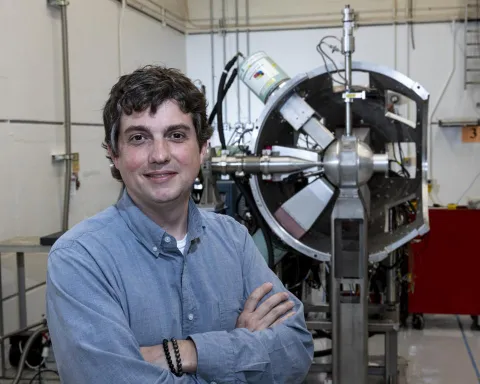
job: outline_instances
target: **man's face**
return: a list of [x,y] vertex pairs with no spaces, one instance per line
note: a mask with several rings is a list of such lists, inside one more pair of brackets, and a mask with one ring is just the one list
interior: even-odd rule
[[190,195],[193,182],[197,176],[206,151],[206,143],[200,152],[192,117],[182,112],[174,101],[167,101],[157,108],[156,115],[151,115],[149,110],[139,113],[134,112],[131,116],[122,115],[118,138],[118,157],[113,157],[114,164],[119,171],[130,195],[135,202],[142,206],[151,206],[156,204],[186,201]]

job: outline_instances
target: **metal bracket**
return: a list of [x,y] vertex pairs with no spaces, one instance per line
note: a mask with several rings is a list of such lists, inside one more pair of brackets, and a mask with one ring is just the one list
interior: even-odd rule
[[224,18],[220,18],[219,20],[218,18],[218,29],[219,27],[218,33],[221,35],[226,35],[226,20]]
[[56,154],[52,155],[52,161],[55,162],[59,162],[67,160],[78,161],[79,159],[79,153],[71,153],[70,155],[64,154]]
[[346,102],[350,102],[352,98],[353,99],[366,99],[366,92],[364,91],[360,92],[346,92],[342,94],[342,98],[345,99]]
[[69,1],[67,0],[47,0],[47,4],[50,6],[54,6],[58,7],[63,6],[67,6],[69,5]]

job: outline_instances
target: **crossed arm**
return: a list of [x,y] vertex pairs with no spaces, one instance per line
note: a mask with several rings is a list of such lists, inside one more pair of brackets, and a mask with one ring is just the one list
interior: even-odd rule
[[[284,292],[276,293],[260,304],[260,301],[273,289],[273,284],[266,283],[254,290],[245,303],[244,309],[239,317],[236,324],[236,328],[245,328],[252,332],[259,331],[282,324],[286,320],[294,315],[295,311],[290,311],[294,306],[294,302],[289,300],[289,295]],[[192,340],[179,340],[178,343],[182,364],[182,368],[183,372],[192,374],[196,373],[198,360],[196,346]],[[164,350],[163,345],[159,345],[148,347],[141,347],[140,350],[142,355],[145,360],[161,368],[168,370],[169,369]],[[169,347],[170,355],[174,356],[173,344],[169,342]],[[178,370],[178,367],[173,360],[174,367]]]

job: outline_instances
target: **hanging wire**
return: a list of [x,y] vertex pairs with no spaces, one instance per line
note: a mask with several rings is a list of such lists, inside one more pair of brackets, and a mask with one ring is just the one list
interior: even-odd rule
[[[346,86],[347,81],[344,76],[340,72],[334,60],[326,53],[322,47],[322,45],[325,45],[332,50],[332,53],[337,52],[342,52],[337,46],[326,43],[325,40],[329,38],[334,39],[341,44],[341,42],[339,38],[333,35],[327,35],[321,39],[316,48],[318,53],[320,54],[324,63],[328,73],[332,81],[344,86]],[[332,77],[332,72],[328,68],[326,58],[330,61],[334,67],[338,75],[343,81],[343,83]]]

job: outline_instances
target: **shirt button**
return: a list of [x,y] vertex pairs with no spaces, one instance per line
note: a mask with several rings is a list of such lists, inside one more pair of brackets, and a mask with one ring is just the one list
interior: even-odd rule
[[193,313],[192,315],[191,312],[188,316],[188,318],[191,322],[194,318]]
[[165,239],[165,242],[169,243],[171,240],[171,238],[167,236]]
[[152,249],[155,253],[158,249],[155,245]]

